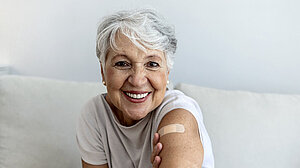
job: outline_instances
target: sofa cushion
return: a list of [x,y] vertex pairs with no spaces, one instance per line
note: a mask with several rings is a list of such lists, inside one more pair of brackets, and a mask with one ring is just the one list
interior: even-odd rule
[[284,167],[295,168],[300,168],[300,95],[267,94],[263,94],[241,91],[229,91],[207,88],[185,84],[178,84],[175,88],[180,90],[197,101],[202,109],[205,124],[212,142],[215,159],[215,163],[216,167],[225,168],[251,168],[255,167],[268,168],[280,168]]
[[81,167],[80,158],[76,143],[76,123],[81,109],[88,99],[98,94],[106,91],[102,84],[70,82],[47,79],[32,77],[10,76],[2,76],[0,79],[0,168],[14,168],[18,167],[27,168],[52,168],[57,167],[72,168]]

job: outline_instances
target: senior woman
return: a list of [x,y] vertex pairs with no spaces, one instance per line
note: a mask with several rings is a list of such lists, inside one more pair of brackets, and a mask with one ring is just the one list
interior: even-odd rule
[[204,126],[201,111],[196,102],[179,91],[167,89],[168,76],[173,64],[173,56],[175,52],[177,43],[173,27],[167,24],[163,18],[153,10],[147,9],[122,11],[106,17],[98,28],[97,41],[97,55],[100,61],[101,71],[103,82],[107,89],[107,93],[99,95],[91,99],[83,109],[77,127],[77,141],[82,159],[83,168],[147,168],[151,167],[170,168],[196,167],[209,168],[214,167],[214,162],[210,139]]

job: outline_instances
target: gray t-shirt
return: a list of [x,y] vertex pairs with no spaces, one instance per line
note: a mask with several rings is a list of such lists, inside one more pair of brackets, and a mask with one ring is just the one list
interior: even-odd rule
[[202,168],[214,168],[214,159],[212,151],[210,139],[203,123],[203,119],[201,111],[197,103],[191,98],[186,96],[181,92],[177,90],[167,90],[162,104],[144,118],[134,125],[129,127],[121,125],[108,104],[105,99],[106,94],[99,95],[90,100],[83,109],[77,125],[77,143],[83,160],[89,164],[98,165],[106,164],[107,163],[110,168],[149,168],[153,166],[150,161],[150,157],[152,152],[152,142],[153,136],[157,129],[163,117],[169,112],[175,109],[181,108],[187,110],[193,114],[197,121],[201,139],[204,150],[204,158]]

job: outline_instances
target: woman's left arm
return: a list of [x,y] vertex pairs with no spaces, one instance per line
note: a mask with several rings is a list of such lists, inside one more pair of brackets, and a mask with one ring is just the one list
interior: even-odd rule
[[185,129],[183,133],[170,133],[159,137],[159,142],[161,142],[164,148],[160,151],[159,155],[161,159],[159,167],[162,168],[170,168],[168,167],[177,168],[187,167],[194,168],[201,168],[203,160],[204,153],[202,144],[200,139],[197,122],[194,116],[188,111],[184,109],[176,109],[166,114],[160,123],[157,131],[158,131],[165,126],[172,124],[179,124],[183,125]]

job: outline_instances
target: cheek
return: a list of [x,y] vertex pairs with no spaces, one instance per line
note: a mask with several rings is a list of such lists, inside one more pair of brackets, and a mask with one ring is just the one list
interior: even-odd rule
[[167,73],[163,72],[159,72],[159,73],[152,74],[150,78],[151,83],[154,88],[154,89],[159,90],[165,90],[166,86],[167,78]]
[[151,82],[152,87],[156,90],[155,91],[152,98],[153,98],[152,100],[154,104],[152,104],[156,107],[162,102],[166,91],[167,75],[165,72],[161,72],[163,73],[158,73],[154,75],[152,75]]
[[122,87],[127,77],[127,75],[118,71],[117,71],[112,68],[107,68],[106,71],[106,81],[108,89],[110,88],[113,89],[118,89]]

